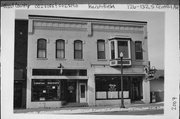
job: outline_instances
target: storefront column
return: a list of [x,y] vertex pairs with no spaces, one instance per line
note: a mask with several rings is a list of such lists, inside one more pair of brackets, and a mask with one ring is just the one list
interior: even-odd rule
[[146,103],[150,103],[150,82],[145,79],[144,78],[142,83],[143,91],[143,102]]
[[88,105],[90,106],[94,106],[95,104],[95,85],[94,72],[92,69],[88,69],[87,71],[88,75],[88,94],[87,99],[88,97],[87,101],[88,99]]
[[31,78],[32,70],[31,72],[32,69],[31,68],[27,68],[27,83],[26,81],[27,85],[27,90],[26,88],[27,92],[26,91],[27,95],[26,98],[27,96],[26,101],[26,108],[31,108]]

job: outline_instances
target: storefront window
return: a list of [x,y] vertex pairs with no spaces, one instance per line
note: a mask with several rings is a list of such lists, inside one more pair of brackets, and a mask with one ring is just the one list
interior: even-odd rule
[[[121,98],[120,94],[121,90],[121,83],[120,76],[96,76],[95,80],[96,90],[96,99],[117,99]],[[124,98],[129,98],[130,83],[128,82],[130,82],[130,78],[126,76],[127,77],[123,77],[123,81],[124,87],[123,86],[124,94]]]
[[60,100],[61,91],[60,88],[60,80],[56,80],[44,79],[32,79],[32,101],[56,101]]

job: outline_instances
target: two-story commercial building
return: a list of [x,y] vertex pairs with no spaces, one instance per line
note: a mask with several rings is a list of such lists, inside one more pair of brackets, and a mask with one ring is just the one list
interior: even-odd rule
[[121,102],[121,83],[120,79],[121,75],[121,68],[120,53],[123,52],[123,81],[124,99],[125,105],[130,104],[131,102],[140,100],[146,103],[150,103],[150,84],[148,80],[146,80],[146,73],[144,69],[148,64],[147,31],[147,22],[141,21],[130,21],[122,20],[102,19],[86,18],[64,17],[51,16],[29,15],[28,24],[28,40],[27,73],[27,108],[52,107],[61,107],[65,104],[72,103],[77,103],[79,104],[84,103],[90,106],[101,105],[119,105]]

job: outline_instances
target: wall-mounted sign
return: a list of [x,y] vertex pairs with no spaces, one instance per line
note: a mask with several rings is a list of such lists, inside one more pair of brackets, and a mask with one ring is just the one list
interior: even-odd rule
[[58,82],[47,82],[47,84],[56,85],[54,84],[58,85],[60,83]]
[[34,85],[44,85],[46,83],[44,82],[34,82]]

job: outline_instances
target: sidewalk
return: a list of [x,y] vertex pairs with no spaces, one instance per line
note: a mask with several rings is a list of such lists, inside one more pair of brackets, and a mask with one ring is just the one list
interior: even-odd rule
[[164,106],[164,103],[162,102],[158,103],[142,104],[132,104],[128,106],[125,105],[126,108],[119,108],[121,107],[117,105],[115,106],[103,106],[87,107],[74,107],[58,108],[48,108],[32,109],[16,109],[15,108],[14,113],[30,113],[37,114],[35,113],[40,114],[76,114],[80,113],[79,114],[85,113],[102,112],[107,112],[124,111],[138,111],[155,110],[163,110]]

